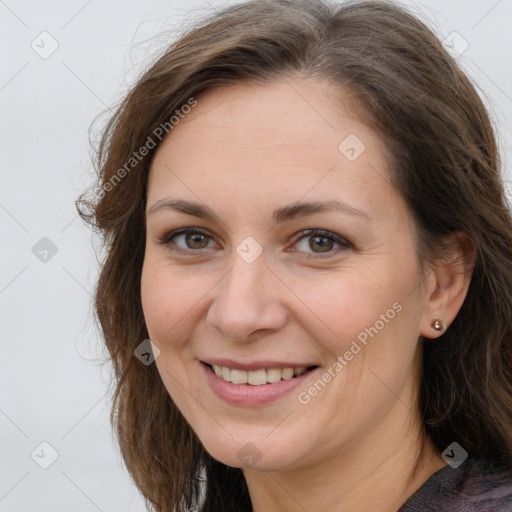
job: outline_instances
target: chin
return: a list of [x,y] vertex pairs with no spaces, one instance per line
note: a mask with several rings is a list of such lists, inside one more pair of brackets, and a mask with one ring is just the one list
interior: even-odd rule
[[236,467],[244,469],[254,469],[264,471],[279,471],[288,469],[298,461],[299,455],[292,444],[283,440],[276,438],[271,441],[263,436],[254,436],[251,441],[251,435],[246,435],[243,441],[240,437],[228,439],[210,438],[201,441],[204,447],[210,456],[224,464],[232,467]]

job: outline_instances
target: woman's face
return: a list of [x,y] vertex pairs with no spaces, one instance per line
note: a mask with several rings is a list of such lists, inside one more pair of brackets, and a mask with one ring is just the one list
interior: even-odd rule
[[325,460],[363,445],[377,449],[387,438],[407,428],[419,386],[417,341],[425,321],[426,288],[422,285],[412,222],[405,203],[390,184],[383,157],[386,147],[373,130],[348,116],[335,102],[328,84],[298,78],[267,85],[232,85],[208,91],[172,130],[158,150],[151,166],[147,203],[147,242],[142,277],[142,303],[150,338],[160,351],[155,363],[168,392],[209,453],[227,465],[268,470],[292,469]]

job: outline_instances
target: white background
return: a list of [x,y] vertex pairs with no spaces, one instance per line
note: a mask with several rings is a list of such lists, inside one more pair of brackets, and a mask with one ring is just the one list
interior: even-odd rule
[[[74,201],[91,179],[91,163],[88,148],[88,129],[94,118],[124,93],[164,39],[146,39],[168,29],[170,39],[182,25],[229,2],[207,0],[154,0],[24,1],[8,0],[0,3],[1,70],[0,75],[0,157],[1,183],[0,192],[1,260],[0,279],[1,344],[0,363],[0,512],[36,512],[144,511],[143,501],[122,465],[109,423],[109,405],[105,397],[110,374],[109,366],[101,364],[103,350],[92,318],[91,297],[98,268],[90,232],[77,217]],[[510,174],[511,131],[507,121],[512,119],[512,0],[442,1],[405,2],[443,38],[455,30],[470,44],[458,60],[478,85],[498,127],[503,156]],[[42,46],[40,33],[46,31],[59,43],[56,51],[44,60],[31,47],[32,41]],[[44,264],[32,252],[33,246],[43,237],[50,238],[58,252]],[[58,452],[58,459],[46,470],[39,467],[30,456],[34,449],[39,461],[50,460],[51,448],[38,446],[45,440]],[[45,49],[50,49],[51,40],[45,39]]]

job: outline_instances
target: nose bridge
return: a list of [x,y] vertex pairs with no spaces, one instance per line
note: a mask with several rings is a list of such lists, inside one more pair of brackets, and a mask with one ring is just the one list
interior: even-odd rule
[[270,282],[274,278],[272,272],[268,267],[263,252],[257,248],[253,241],[245,240],[233,251],[231,268],[218,285],[207,315],[209,321],[216,329],[220,330],[224,338],[241,340],[248,339],[252,332],[264,329],[279,329],[285,321],[285,314],[283,306],[280,302],[276,292],[277,286]]
[[259,256],[255,261],[247,261],[237,253],[233,255],[231,269],[227,276],[224,284],[223,295],[229,299],[250,300],[256,306],[258,302],[265,298],[264,284],[268,270],[263,256]]

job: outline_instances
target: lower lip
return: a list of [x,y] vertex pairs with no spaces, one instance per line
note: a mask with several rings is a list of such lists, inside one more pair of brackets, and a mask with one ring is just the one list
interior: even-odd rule
[[290,392],[302,383],[318,370],[318,367],[299,376],[286,380],[283,379],[276,383],[268,383],[263,385],[235,384],[226,381],[216,375],[209,366],[201,362],[201,365],[211,388],[218,397],[231,404],[242,406],[255,406],[264,405],[272,402]]

